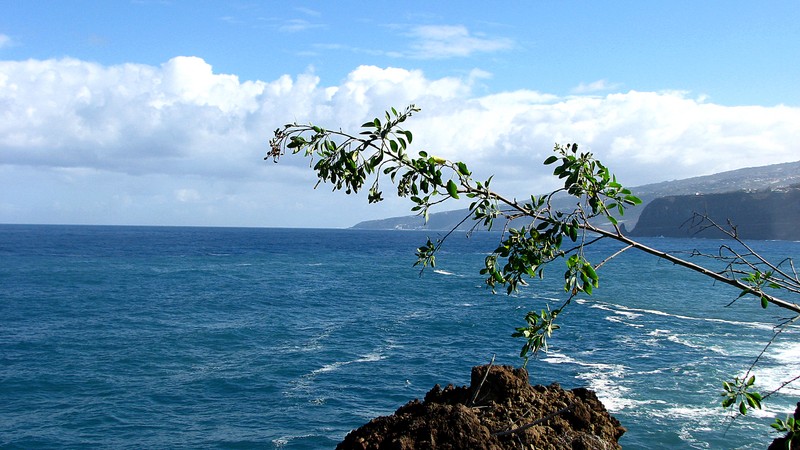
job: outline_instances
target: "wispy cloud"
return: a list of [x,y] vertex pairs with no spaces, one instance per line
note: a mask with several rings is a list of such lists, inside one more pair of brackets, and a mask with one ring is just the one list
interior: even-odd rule
[[322,15],[320,11],[304,7],[295,7],[294,10],[307,15],[315,17],[318,17]]
[[514,43],[511,39],[500,37],[494,38],[479,34],[473,34],[463,25],[425,25],[416,27],[409,33],[413,40],[409,56],[414,58],[429,59],[437,59],[469,56],[475,53],[486,53],[507,50],[513,47]]
[[289,33],[301,32],[309,30],[323,27],[323,25],[319,24],[312,23],[304,19],[290,19],[283,22],[278,28],[279,31],[284,32],[291,32]]
[[222,21],[232,25],[240,25],[244,23],[242,20],[235,17],[233,16],[228,15],[224,16],[220,16],[222,17],[218,18]]
[[13,43],[11,39],[8,35],[2,34],[0,32],[0,49],[8,47],[10,47]]
[[593,82],[587,83],[581,83],[570,91],[574,94],[586,94],[591,93],[606,92],[614,90],[622,86],[618,83],[609,83],[606,79],[601,79]]

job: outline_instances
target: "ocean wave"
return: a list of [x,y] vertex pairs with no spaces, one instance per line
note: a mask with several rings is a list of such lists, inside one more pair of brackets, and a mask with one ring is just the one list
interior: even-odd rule
[[773,344],[768,351],[768,357],[777,361],[783,364],[792,365],[797,369],[800,370],[800,342],[791,342],[789,343],[781,343]]
[[718,346],[712,345],[710,346],[703,343],[696,343],[689,339],[674,334],[670,334],[666,336],[668,341],[694,349],[703,350],[709,350],[716,353],[723,355],[727,355],[728,354],[725,350]]
[[614,309],[610,305],[598,304],[592,304],[589,308],[599,309],[611,312],[617,315],[620,315],[628,318],[629,319],[636,319],[642,316],[642,314],[634,312],[628,310]]
[[649,336],[658,336],[667,335],[671,333],[671,330],[661,329],[656,329],[646,334]]
[[434,273],[442,275],[451,276],[455,275],[454,273],[447,271],[439,269],[436,269],[432,271],[434,272]]
[[683,320],[697,321],[715,323],[721,323],[729,325],[734,325],[753,329],[766,330],[773,330],[774,324],[755,322],[745,322],[706,317],[696,317],[670,313],[661,310],[637,308],[633,308],[611,303],[598,303],[591,306],[593,307],[611,311],[618,314],[632,313],[642,315],[647,314],[675,318]]
[[316,375],[320,373],[331,372],[336,370],[344,366],[352,364],[361,363],[374,362],[382,360],[386,358],[382,353],[378,352],[374,352],[349,361],[339,361],[324,365],[323,367],[316,369],[311,372],[311,375]]
[[593,390],[597,396],[610,412],[616,412],[639,405],[641,402],[624,396],[632,390],[616,381],[624,378],[626,367],[621,364],[593,363],[581,361],[567,355],[552,351],[543,361],[552,364],[573,364],[588,370],[580,370],[576,378],[587,382],[589,389]]
[[604,319],[610,322],[623,324],[624,325],[636,328],[641,328],[645,326],[641,324],[632,323],[628,322],[617,316],[606,316]]
[[304,435],[283,436],[276,438],[272,440],[273,448],[284,448],[293,441],[307,439],[317,437],[316,435],[312,434],[302,434]]
[[[756,366],[753,371],[756,376],[756,385],[764,392],[769,392],[773,391],[782,385],[800,374],[800,343],[792,342],[793,343],[774,344],[767,351],[764,358]],[[783,387],[779,392],[784,395],[795,396],[800,395],[800,379],[795,381]]]
[[295,350],[306,352],[313,352],[318,351],[323,347],[322,343],[332,335],[336,331],[340,330],[343,326],[341,323],[330,325],[325,327],[322,332],[309,339],[308,342],[302,345],[296,345]]

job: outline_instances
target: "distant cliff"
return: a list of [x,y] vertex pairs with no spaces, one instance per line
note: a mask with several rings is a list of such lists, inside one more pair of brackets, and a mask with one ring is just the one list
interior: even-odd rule
[[[655,199],[670,196],[692,196],[696,194],[715,194],[736,191],[773,191],[778,192],[782,189],[800,183],[800,161],[796,162],[742,169],[687,179],[668,181],[630,188],[644,202],[641,206],[629,209],[619,221],[629,229],[635,228],[640,215],[648,204]],[[367,221],[356,224],[353,228],[363,229],[406,230],[449,230],[456,226],[469,212],[465,209],[461,210],[433,213],[426,225],[420,216],[407,216]],[[574,199],[563,195],[554,199],[553,206],[557,209],[574,209]],[[465,229],[474,225],[469,221],[460,227]],[[780,209],[772,214],[779,217]],[[683,220],[691,216],[690,212]]]
[[727,225],[729,219],[742,239],[800,240],[800,183],[789,187],[770,190],[751,192],[744,191],[714,194],[703,194],[670,196],[654,199],[643,209],[636,226],[629,234],[635,236],[693,237],[716,238],[724,237],[720,231],[713,229],[702,229],[691,224],[694,213],[705,214],[721,225]]

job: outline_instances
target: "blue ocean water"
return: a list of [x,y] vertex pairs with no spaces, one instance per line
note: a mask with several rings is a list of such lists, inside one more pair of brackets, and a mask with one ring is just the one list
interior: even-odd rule
[[[435,268],[422,275],[412,266],[414,249],[425,242],[426,233],[337,230],[0,225],[0,448],[333,448],[348,431],[425,393],[436,383],[468,384],[471,366],[488,363],[494,353],[498,363],[519,365],[520,341],[509,338],[527,310],[560,305],[560,267],[549,271],[549,281],[533,284],[515,296],[491,295],[478,273],[486,252],[494,248],[498,236],[486,233],[451,237]],[[774,436],[767,424],[789,412],[800,398],[800,386],[791,385],[769,399],[765,411],[731,423],[719,405],[722,379],[744,372],[767,340],[780,313],[775,307],[764,311],[750,301],[722,308],[739,293],[643,254],[627,252],[601,269],[601,287],[566,311],[547,355],[528,364],[533,383],[591,387],[628,430],[621,442],[625,448],[763,448]],[[800,329],[784,331],[756,371],[759,388],[767,391],[800,372]],[[651,239],[658,248],[715,250],[720,241]],[[758,249],[772,256],[799,256],[800,242],[756,242]]]

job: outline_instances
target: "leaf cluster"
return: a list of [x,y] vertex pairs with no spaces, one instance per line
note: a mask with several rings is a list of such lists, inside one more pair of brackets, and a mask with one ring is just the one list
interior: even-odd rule
[[556,330],[561,327],[555,323],[556,318],[560,311],[560,309],[551,312],[549,308],[540,312],[530,311],[525,315],[526,326],[516,328],[516,330],[511,337],[518,337],[526,339],[526,343],[523,346],[520,352],[520,356],[524,359],[523,367],[526,366],[531,356],[536,354],[540,350],[547,352],[547,340],[552,334]]
[[340,130],[332,131],[310,124],[290,123],[275,131],[274,136],[270,141],[270,150],[264,159],[271,159],[276,162],[287,152],[294,154],[301,153],[310,158],[312,167],[316,171],[318,179],[316,187],[323,183],[329,183],[334,190],[344,190],[346,194],[358,193],[368,183],[368,202],[375,203],[384,200],[381,184],[382,177],[387,177],[396,188],[397,196],[409,198],[415,205],[411,210],[428,220],[430,207],[449,199],[458,199],[460,193],[466,192],[465,185],[471,174],[466,165],[460,162],[453,163],[421,150],[416,158],[407,151],[413,140],[412,132],[400,128],[401,124],[420,109],[411,105],[399,113],[394,107],[383,116],[361,125],[362,131],[354,136]]
[[755,408],[762,409],[762,397],[760,393],[752,390],[755,383],[755,375],[751,375],[748,379],[736,377],[731,381],[724,381],[721,396],[724,397],[722,404],[722,408],[733,408],[738,402],[738,412],[743,415],[747,414],[749,410]]

